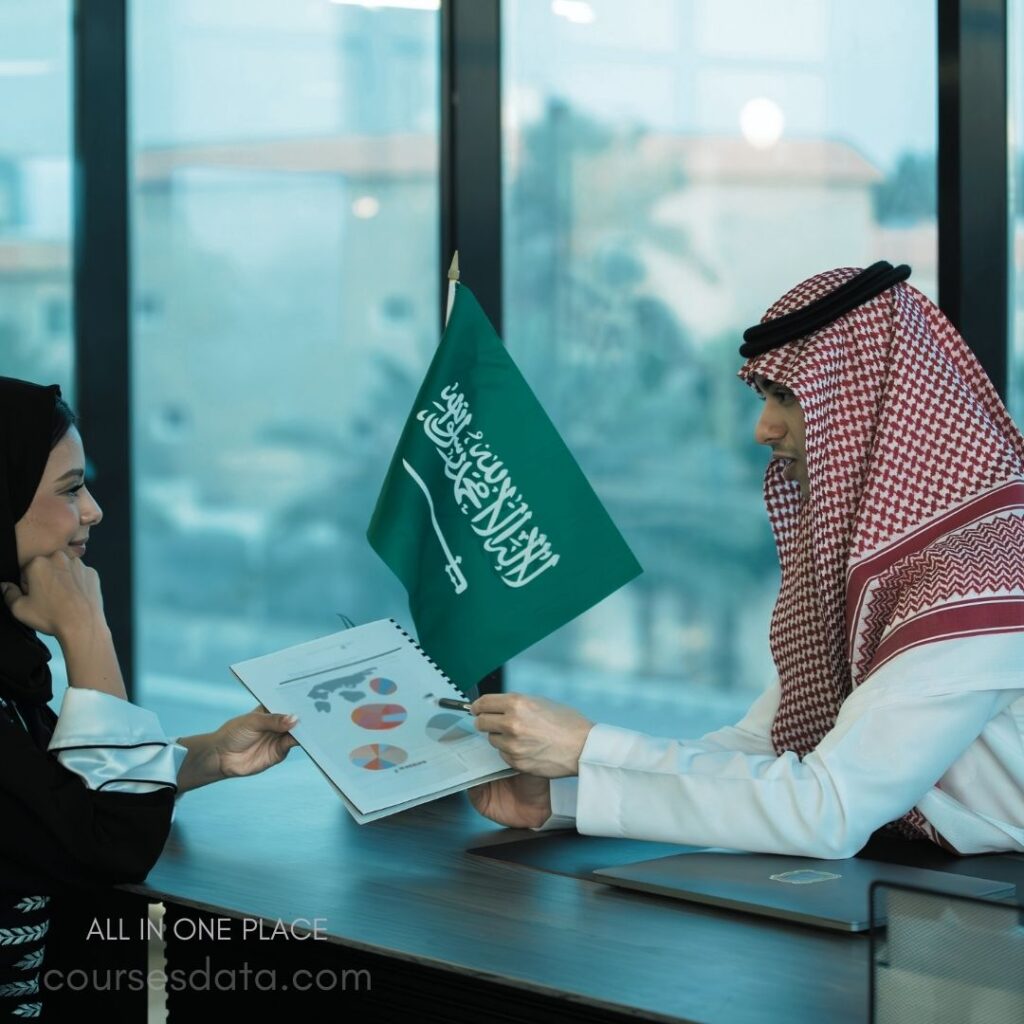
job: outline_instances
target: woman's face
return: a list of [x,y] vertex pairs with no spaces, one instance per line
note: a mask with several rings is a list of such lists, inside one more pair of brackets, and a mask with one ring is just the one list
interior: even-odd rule
[[102,511],[86,487],[84,481],[85,457],[81,438],[76,428],[71,427],[61,440],[51,451],[41,480],[30,507],[15,526],[19,566],[23,570],[32,559],[63,551],[70,557],[84,557],[90,529],[102,520]]

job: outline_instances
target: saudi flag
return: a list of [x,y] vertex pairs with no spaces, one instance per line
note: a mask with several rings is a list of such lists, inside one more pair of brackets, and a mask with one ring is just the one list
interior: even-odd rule
[[370,544],[408,590],[411,615],[422,647],[462,690],[471,689],[490,671],[566,623],[639,574],[641,568],[470,291],[459,284],[446,329],[406,423],[382,487],[367,533]]

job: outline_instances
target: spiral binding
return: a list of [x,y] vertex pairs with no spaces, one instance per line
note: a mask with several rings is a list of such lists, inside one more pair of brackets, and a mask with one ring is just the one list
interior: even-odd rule
[[393,617],[389,617],[389,620],[395,627],[420,654],[438,673],[452,688],[459,697],[463,700],[469,700],[466,696],[454,683],[450,678],[419,644]]

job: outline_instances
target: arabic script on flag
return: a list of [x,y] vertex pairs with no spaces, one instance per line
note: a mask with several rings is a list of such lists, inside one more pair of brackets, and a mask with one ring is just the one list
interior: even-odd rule
[[[420,409],[415,416],[444,463],[445,476],[453,482],[452,495],[461,512],[470,517],[470,525],[475,534],[483,539],[483,549],[493,556],[494,569],[503,583],[512,588],[524,587],[559,562],[559,555],[553,551],[546,535],[535,526],[525,528],[534,515],[528,503],[515,486],[503,462],[484,441],[483,431],[468,431],[473,418],[468,401],[456,381],[441,389],[440,399],[431,401],[432,409]],[[458,594],[469,587],[457,564],[461,559],[454,557],[436,522],[432,500],[421,478],[405,463],[405,468],[424,492],[431,507],[433,525],[447,557],[449,575]]]

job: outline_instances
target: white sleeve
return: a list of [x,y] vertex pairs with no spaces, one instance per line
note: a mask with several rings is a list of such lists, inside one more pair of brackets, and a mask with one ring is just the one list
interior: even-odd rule
[[564,829],[576,829],[576,809],[578,798],[578,777],[573,776],[550,779],[549,784],[549,794],[551,806],[551,815],[542,825],[532,828],[533,831]]
[[[741,751],[751,754],[775,754],[769,734],[782,691],[777,680],[756,699],[742,720],[735,725],[723,727],[696,740],[680,741],[688,750],[719,751],[726,750]],[[551,817],[534,831],[575,828],[579,778],[575,776],[550,780]]]
[[826,858],[844,858],[855,854],[877,828],[903,815],[923,798],[994,717],[1022,695],[1020,666],[1024,635],[1003,638],[975,637],[929,644],[907,651],[876,672],[844,701],[832,731],[802,760],[792,751],[779,756],[725,749],[709,751],[698,745],[656,738],[606,725],[593,727],[580,760],[576,818],[580,833]]
[[88,788],[138,793],[150,792],[166,787],[176,788],[177,774],[187,754],[187,749],[165,736],[155,713],[102,691],[80,687],[69,687],[64,695],[58,720],[48,747],[64,767],[80,776]]
[[[179,802],[185,794],[180,788],[176,788],[175,795],[175,804],[172,810],[171,820],[173,824],[176,817]],[[180,737],[178,736],[168,738],[168,742],[172,744],[176,744]],[[185,748],[186,752],[187,757],[187,748]]]
[[771,729],[781,696],[780,684],[778,679],[757,698],[741,721],[732,726],[727,726],[705,735],[698,740],[686,742],[691,749],[699,748],[709,752],[715,750],[730,750],[753,754],[775,754],[771,738]]

